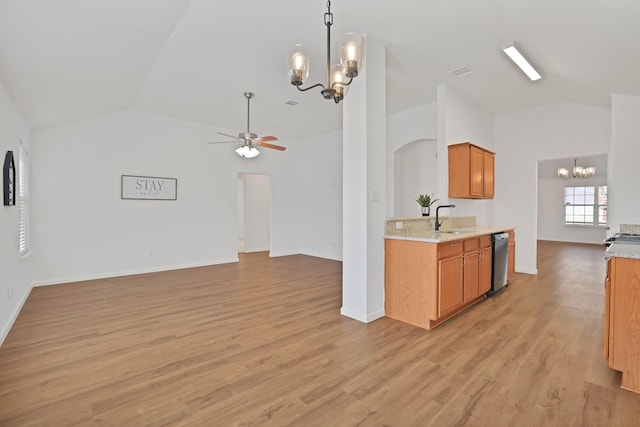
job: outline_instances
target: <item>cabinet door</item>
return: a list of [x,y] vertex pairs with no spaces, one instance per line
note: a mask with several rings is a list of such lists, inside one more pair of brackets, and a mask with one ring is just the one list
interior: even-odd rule
[[640,316],[638,308],[640,304],[640,260],[629,258],[612,258],[610,277],[611,281],[610,296],[610,332],[609,361],[610,367],[623,372],[633,369],[635,380],[640,380],[635,374],[640,363],[640,321],[638,320]]
[[439,260],[438,300],[438,317],[442,317],[449,313],[462,304],[463,298],[463,280],[462,257],[463,256],[459,255],[454,257]]
[[508,239],[508,262],[507,281],[510,283],[515,273],[515,257],[516,253],[515,249],[515,231],[511,230],[507,232],[509,236]]
[[469,167],[469,144],[456,144],[448,146],[448,155],[449,197],[462,198],[469,198],[469,186],[470,182]]
[[510,283],[515,273],[515,242],[513,243],[509,243],[508,246],[508,262],[507,281]]
[[466,252],[463,256],[463,302],[465,303],[478,296],[479,292],[479,254],[478,249],[470,252]]
[[486,151],[483,154],[483,192],[485,198],[494,198],[494,154]]
[[604,328],[603,353],[604,360],[609,360],[610,320],[611,311],[610,310],[611,281],[610,280],[609,273],[611,261],[609,259],[607,266],[607,276],[605,280],[605,305]]
[[483,294],[491,290],[492,270],[492,251],[491,247],[486,247],[481,249],[479,255],[479,293]]
[[475,197],[484,197],[484,182],[483,173],[484,151],[474,146],[470,146],[470,196]]

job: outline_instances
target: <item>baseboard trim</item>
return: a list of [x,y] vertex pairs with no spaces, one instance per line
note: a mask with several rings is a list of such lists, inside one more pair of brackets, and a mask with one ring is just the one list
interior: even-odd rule
[[306,251],[308,252],[302,252],[303,255],[306,255],[331,260],[343,262],[341,258],[326,254],[323,254],[311,251]]
[[537,268],[535,269],[522,269],[518,268],[514,270],[517,273],[521,273],[533,275],[537,275],[538,273]]
[[23,296],[21,300],[9,319],[7,323],[0,332],[0,347],[3,344],[19,315],[31,292],[34,286],[32,284],[28,290]]
[[263,252],[267,252],[271,249],[267,247],[265,248],[247,248],[245,247],[244,253],[250,253]]
[[369,323],[380,318],[385,316],[384,309],[378,310],[374,312],[370,313],[359,313],[348,309],[342,306],[340,310],[341,315],[357,320],[364,323]]
[[200,262],[177,265],[148,268],[144,268],[115,272],[76,276],[38,281],[33,284],[33,287],[37,287],[76,282],[126,276],[151,273],[200,267],[231,263],[240,261],[238,257],[218,260],[212,262]]
[[285,256],[300,255],[300,252],[294,251],[284,251],[278,252],[270,251],[269,256],[270,257],[280,257]]

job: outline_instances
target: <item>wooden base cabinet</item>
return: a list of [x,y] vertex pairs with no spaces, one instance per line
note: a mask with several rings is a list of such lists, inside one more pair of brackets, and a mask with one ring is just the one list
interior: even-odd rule
[[515,231],[511,230],[507,232],[509,236],[508,241],[508,259],[507,280],[510,284],[515,273],[515,258],[516,254],[515,241]]
[[484,299],[485,293],[491,288],[491,244],[490,235],[443,243],[434,243],[393,239],[385,239],[385,312],[386,316],[430,330],[474,304]]
[[614,257],[608,261],[607,276],[605,283],[605,321],[604,344],[604,356],[608,361],[610,367],[622,373],[621,380],[621,388],[640,394],[640,259],[622,258]]

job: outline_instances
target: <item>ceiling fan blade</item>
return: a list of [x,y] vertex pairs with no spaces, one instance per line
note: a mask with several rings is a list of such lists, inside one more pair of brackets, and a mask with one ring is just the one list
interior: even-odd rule
[[277,150],[282,151],[286,150],[286,147],[281,146],[272,144],[266,143],[259,141],[255,141],[254,144],[255,145],[262,147],[269,148]]
[[237,143],[240,141],[210,141],[206,143],[209,144],[215,144],[232,143]]
[[237,136],[232,135],[220,132],[217,133],[220,135],[226,136],[232,138],[236,140],[241,140],[239,141],[243,140]]
[[274,141],[278,140],[278,138],[274,136],[265,136],[257,138],[256,137],[255,141],[260,142]]

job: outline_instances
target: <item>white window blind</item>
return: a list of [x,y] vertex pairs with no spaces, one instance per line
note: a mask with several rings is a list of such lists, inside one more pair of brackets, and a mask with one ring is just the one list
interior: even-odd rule
[[19,249],[21,256],[30,251],[29,225],[29,209],[30,205],[29,186],[29,155],[27,151],[21,144],[20,146],[18,167],[17,198],[19,210]]

